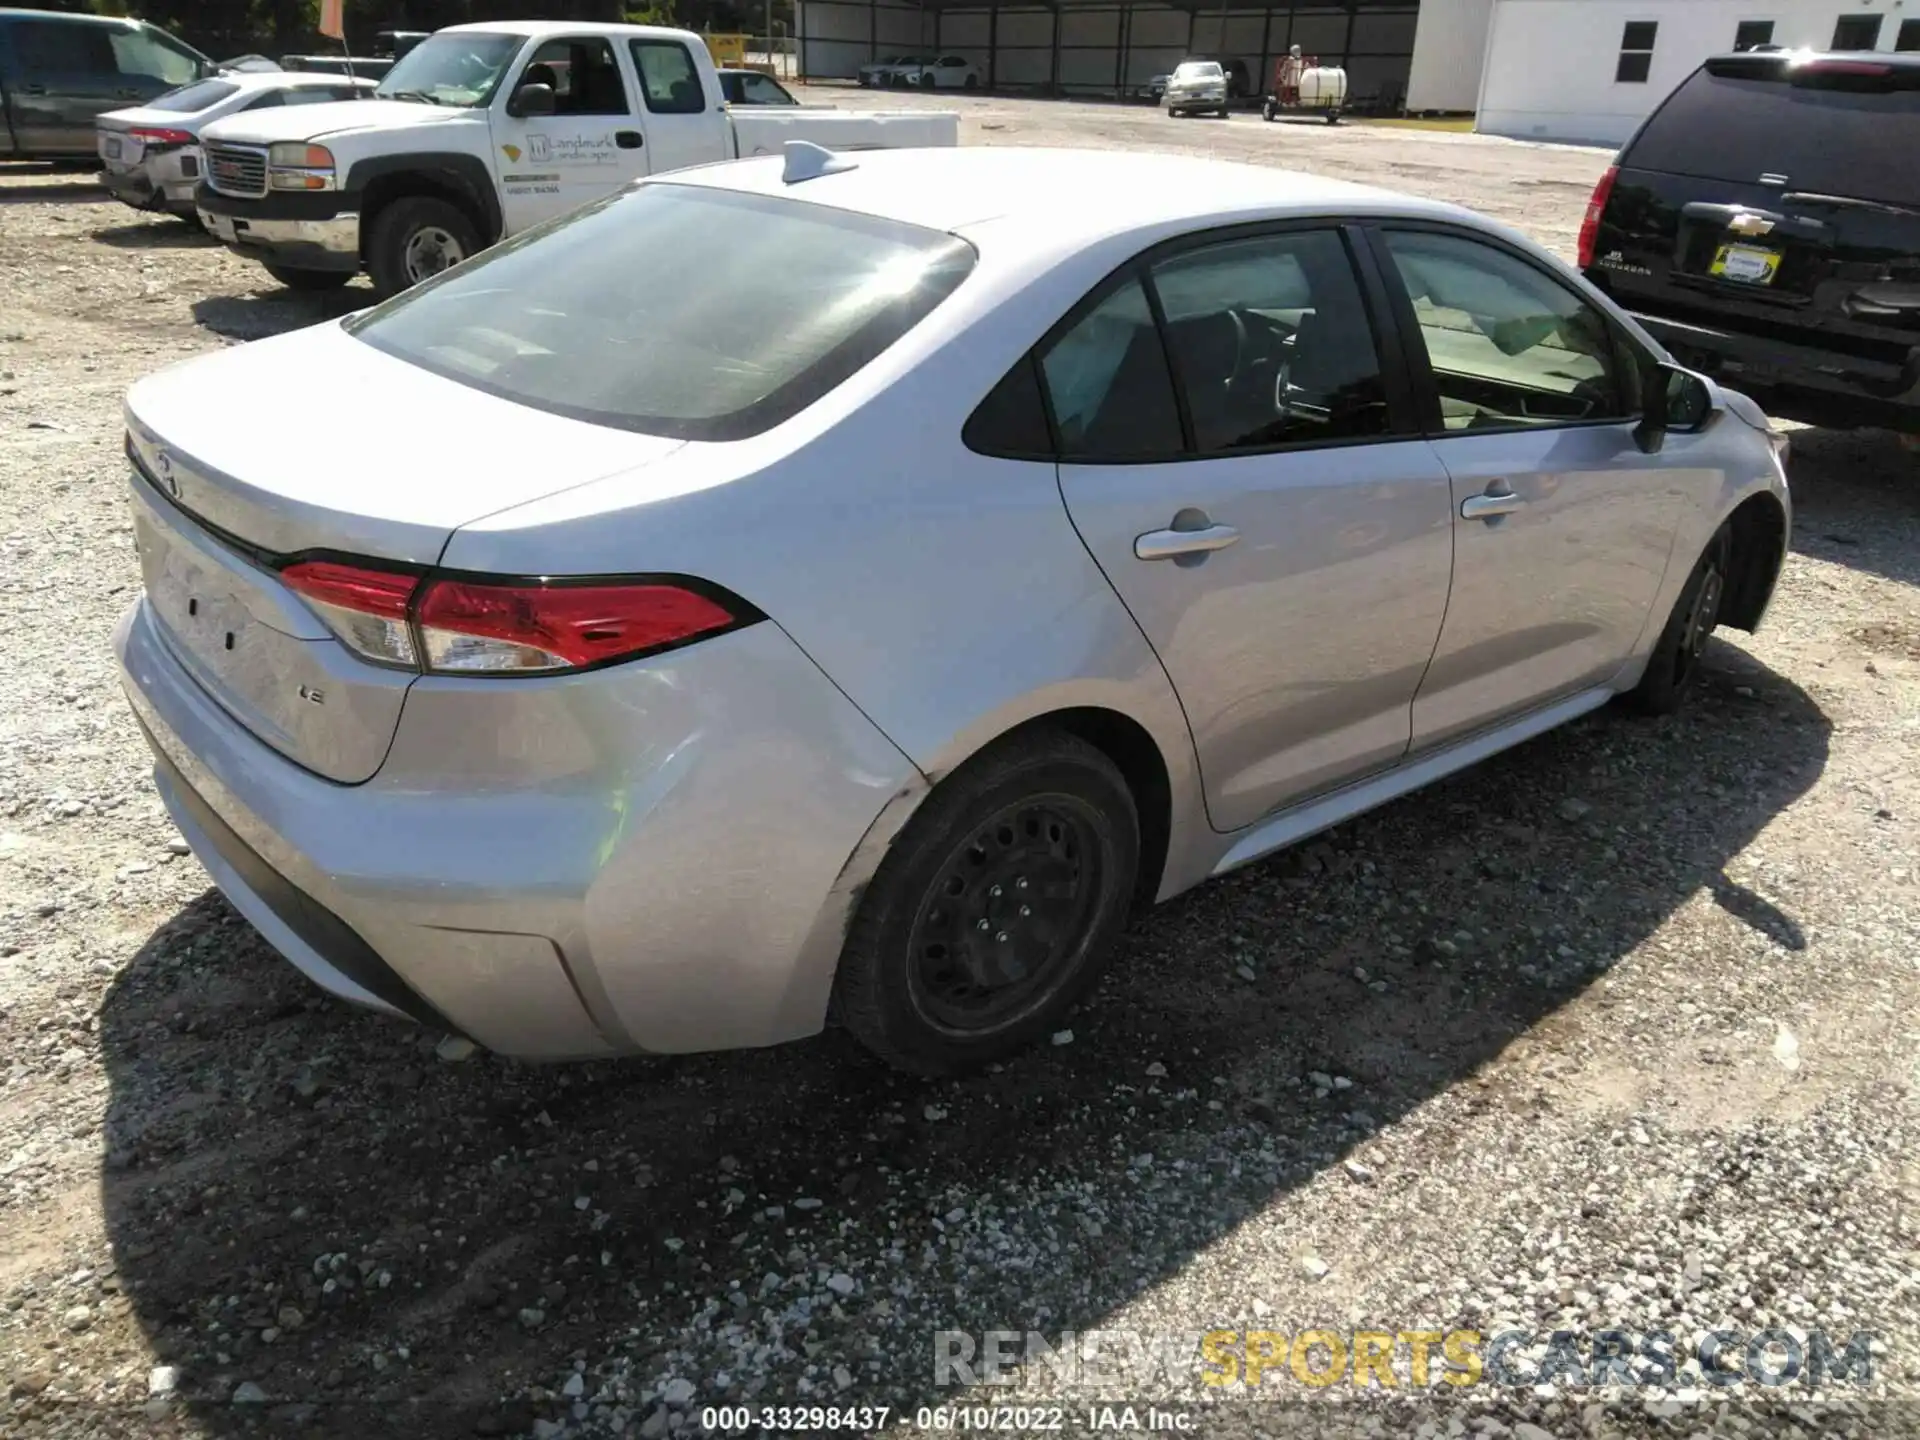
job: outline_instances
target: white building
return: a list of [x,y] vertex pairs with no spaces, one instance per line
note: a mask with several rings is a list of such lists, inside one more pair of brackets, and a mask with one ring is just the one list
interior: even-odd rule
[[[1480,131],[1522,138],[1622,143],[1648,113],[1709,55],[1768,43],[1791,49],[1920,50],[1920,0],[1572,0],[1492,0],[1474,108]],[[1423,6],[1420,36],[1428,30]],[[1417,47],[1413,73],[1421,73]]]
[[1481,131],[1523,138],[1618,144],[1705,56],[1760,44],[1823,49],[1920,49],[1920,0],[796,0],[795,39],[799,71],[808,78],[852,78],[861,64],[906,52],[965,55],[989,88],[1114,96],[1134,94],[1189,55],[1239,60],[1258,95],[1289,45],[1349,71],[1351,108],[1360,113],[1474,112]]

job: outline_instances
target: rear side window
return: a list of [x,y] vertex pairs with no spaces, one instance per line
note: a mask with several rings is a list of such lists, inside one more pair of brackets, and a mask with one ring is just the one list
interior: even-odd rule
[[704,112],[706,104],[697,69],[686,47],[678,42],[635,39],[631,43],[631,51],[648,111],[658,114],[691,114]]
[[515,402],[583,421],[687,440],[727,441],[757,434],[793,416],[857,372],[917,325],[964,281],[976,262],[973,248],[950,234],[795,200],[655,181],[547,223],[373,309],[346,329],[367,344],[431,372]]
[[240,87],[229,82],[217,80],[208,80],[178,88],[162,95],[147,103],[152,108],[177,113],[198,113],[230,98],[239,91]]
[[103,27],[89,23],[52,20],[15,20],[6,28],[19,71],[28,75],[97,75],[111,73],[116,69],[113,48]]
[[1790,188],[1907,205],[1920,201],[1920,169],[1912,159],[1920,149],[1920,73],[1894,67],[1891,79],[1833,73],[1788,80],[1789,67],[1760,55],[1736,57],[1750,66],[1751,74],[1717,74],[1705,67],[1688,79],[1651,118],[1622,161],[1629,167],[1751,184],[1765,174],[1784,176]]
[[1108,294],[1048,346],[1040,361],[1063,458],[1082,461],[1170,459],[1182,453],[1183,441],[1178,406],[1162,340],[1140,281],[1132,278]]

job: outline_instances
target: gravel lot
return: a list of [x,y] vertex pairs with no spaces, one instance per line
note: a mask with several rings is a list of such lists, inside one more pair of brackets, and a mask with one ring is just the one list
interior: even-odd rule
[[[1603,714],[1165,907],[1141,923],[1067,1041],[967,1082],[932,1085],[883,1075],[839,1036],[761,1054],[545,1068],[435,1050],[438,1037],[341,1008],[315,993],[222,902],[163,816],[110,663],[109,630],[138,585],[121,489],[119,397],[133,378],[181,357],[343,313],[366,296],[295,297],[180,224],[134,216],[73,175],[0,167],[0,1046],[0,1436],[662,1435],[700,1429],[700,1406],[721,1401],[917,1406],[964,1398],[933,1383],[935,1330],[1363,1329],[1600,1330],[1874,1331],[1871,1384],[1718,1391],[1684,1368],[1656,1391],[1474,1385],[1410,1407],[1381,1392],[1270,1381],[1257,1408],[1180,1374],[1124,1385],[1028,1370],[1020,1398],[1165,1400],[1206,1434],[1905,1434],[1920,1416],[1920,1176],[1911,1157],[1920,997],[1920,461],[1882,434],[1797,433],[1795,550],[1763,635],[1721,643],[1693,708],[1666,723]],[[1168,119],[1147,108],[964,99],[964,142],[1178,148],[1318,170],[1477,205],[1568,251],[1602,153],[1361,126]]]

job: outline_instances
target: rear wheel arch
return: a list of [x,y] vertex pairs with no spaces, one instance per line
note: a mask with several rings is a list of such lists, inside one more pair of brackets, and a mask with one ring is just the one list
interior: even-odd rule
[[1099,750],[1116,766],[1132,795],[1141,829],[1136,909],[1152,904],[1164,876],[1172,829],[1172,779],[1165,755],[1147,728],[1126,713],[1102,706],[1076,706],[1039,713],[994,736],[936,779],[934,786],[981,755],[1014,741],[1045,730],[1069,734]]
[[1727,524],[1731,532],[1732,553],[1730,559],[1727,592],[1722,605],[1721,623],[1750,633],[1757,627],[1770,599],[1784,560],[1787,531],[1787,512],[1778,497],[1767,491],[1747,497],[1729,516]]

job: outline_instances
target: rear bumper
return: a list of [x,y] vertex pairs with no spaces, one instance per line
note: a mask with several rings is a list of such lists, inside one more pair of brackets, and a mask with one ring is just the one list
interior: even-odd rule
[[1920,433],[1920,346],[1916,346],[1902,366],[1872,362],[1846,353],[1725,330],[1636,311],[1631,315],[1672,353],[1677,361],[1748,394],[1778,417],[1841,428],[1872,425]]
[[925,790],[922,778],[776,626],[766,622],[666,656],[566,680],[414,682],[385,766],[364,785],[336,785],[296,765],[243,729],[190,678],[143,598],[124,617],[114,637],[128,697],[156,755],[156,784],[183,834],[229,899],[299,970],[342,999],[454,1029],[499,1052],[539,1059],[737,1048],[795,1039],[821,1029],[850,907],[897,824]]
[[341,194],[267,196],[253,200],[219,195],[202,182],[194,192],[194,201],[201,223],[232,250],[254,259],[293,268],[353,274],[361,268],[360,225],[357,196]]

